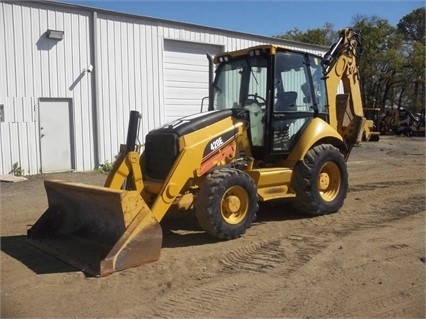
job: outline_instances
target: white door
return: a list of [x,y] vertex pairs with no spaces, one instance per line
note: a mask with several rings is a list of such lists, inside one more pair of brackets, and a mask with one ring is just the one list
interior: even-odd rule
[[69,171],[73,169],[73,156],[72,147],[73,143],[72,134],[72,123],[71,108],[72,104],[71,99],[40,99],[39,104],[40,134],[41,162],[42,173],[50,172]]
[[[167,123],[183,116],[200,112],[202,99],[208,96],[209,68],[209,63],[206,54],[208,53],[214,55],[221,52],[221,47],[212,45],[170,40],[166,40],[164,46],[164,73],[165,117],[166,124]],[[205,99],[203,110],[207,110],[209,100]]]

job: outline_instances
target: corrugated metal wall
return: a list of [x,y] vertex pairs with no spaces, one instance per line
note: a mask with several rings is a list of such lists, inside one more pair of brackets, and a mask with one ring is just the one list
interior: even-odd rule
[[96,22],[98,32],[97,41],[98,51],[97,58],[96,75],[98,79],[98,120],[99,139],[105,142],[99,144],[100,163],[113,160],[118,151],[119,143],[124,143],[126,138],[128,117],[131,110],[139,110],[142,114],[142,119],[143,137],[148,131],[162,124],[163,112],[162,107],[163,87],[162,58],[163,42],[157,26],[145,21],[137,19],[122,18],[106,14],[100,14]]
[[[52,7],[38,3],[0,2],[0,68],[6,77],[6,81],[0,81],[0,104],[4,105],[5,122],[0,123],[1,148],[0,153],[0,173],[5,174],[11,170],[13,163],[16,163],[25,170],[25,174],[37,174],[40,170],[38,103],[39,98],[69,97],[73,99],[73,115],[75,126],[75,136],[76,142],[74,151],[77,170],[90,170],[94,163],[93,153],[92,112],[91,107],[92,95],[90,75],[82,74],[82,70],[90,63],[90,13],[64,8]],[[64,39],[60,41],[48,39],[45,34],[47,29],[64,30]]]
[[[41,2],[15,2],[1,1],[0,7],[0,44],[0,68],[6,75],[6,81],[0,81],[0,104],[4,105],[5,121],[0,124],[0,174],[7,174],[15,162],[24,169],[26,174],[36,174],[40,172],[40,144],[38,114],[39,98],[72,98],[73,106],[75,170],[82,171],[94,169],[97,163],[114,162],[120,143],[125,143],[129,112],[136,109],[142,113],[142,131],[140,135],[141,143],[149,131],[165,123],[163,54],[165,41],[172,40],[220,46],[227,51],[273,41],[277,44],[284,44],[284,41],[246,34],[162,20],[113,13],[101,10],[96,12],[89,8]],[[46,29],[64,30],[64,40],[58,41],[45,38]],[[91,64],[95,66],[93,74],[83,71]],[[313,51],[310,45],[308,51],[322,55],[322,50]],[[304,49],[302,45],[296,49]]]

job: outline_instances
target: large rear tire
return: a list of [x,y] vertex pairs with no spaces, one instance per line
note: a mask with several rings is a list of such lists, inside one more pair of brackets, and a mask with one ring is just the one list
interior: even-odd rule
[[257,189],[252,179],[245,173],[236,169],[228,168],[222,168],[212,172],[207,175],[199,193],[195,204],[196,216],[200,226],[209,234],[220,239],[234,239],[240,237],[249,228],[256,217],[258,206]]
[[307,152],[304,159],[295,166],[294,171],[292,185],[296,193],[296,198],[294,204],[295,208],[304,213],[315,216],[329,214],[337,212],[341,207],[346,197],[348,186],[348,176],[346,163],[342,155],[338,149],[331,145],[327,144],[323,144],[314,147]]

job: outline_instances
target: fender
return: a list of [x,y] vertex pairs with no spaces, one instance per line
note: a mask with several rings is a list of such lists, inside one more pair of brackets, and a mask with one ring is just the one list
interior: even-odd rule
[[326,139],[330,142],[329,143],[341,149],[345,150],[346,148],[345,144],[341,135],[326,122],[320,118],[317,117],[312,119],[305,128],[295,144],[295,146],[292,150],[287,159],[286,162],[293,165],[304,158],[307,152],[316,144],[321,140]]

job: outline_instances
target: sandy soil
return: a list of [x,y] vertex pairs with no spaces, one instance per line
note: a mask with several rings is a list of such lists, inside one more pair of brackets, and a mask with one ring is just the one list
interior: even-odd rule
[[295,214],[289,206],[280,202],[263,205],[254,224],[242,238],[231,241],[216,241],[205,234],[199,227],[192,213],[171,214],[162,221],[164,240],[160,260],[154,263],[116,273],[105,278],[93,278],[33,248],[25,242],[27,230],[47,208],[47,201],[43,185],[44,177],[57,178],[101,185],[107,176],[97,173],[74,173],[31,176],[28,181],[16,183],[1,183],[1,317],[73,317],[84,318],[102,317],[237,318],[319,317],[338,318],[425,318],[425,138],[384,136],[379,142],[366,143],[354,149],[348,163],[350,189],[343,208],[336,214],[313,218]]

